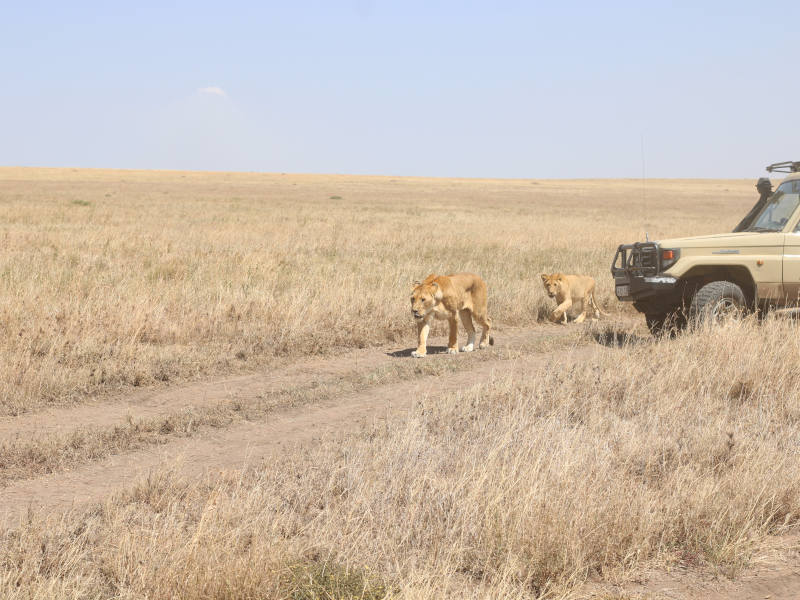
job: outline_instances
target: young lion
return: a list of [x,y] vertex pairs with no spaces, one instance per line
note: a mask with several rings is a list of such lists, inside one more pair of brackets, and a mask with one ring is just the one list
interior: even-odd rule
[[567,312],[573,304],[573,302],[580,301],[582,306],[582,312],[575,320],[576,324],[583,322],[587,314],[587,308],[591,308],[593,312],[593,320],[602,314],[594,299],[595,280],[592,276],[570,275],[565,275],[561,273],[548,274],[541,274],[542,281],[547,291],[548,296],[556,299],[558,305],[551,315],[551,320],[555,322],[561,319],[562,323],[567,324]]
[[427,356],[426,344],[432,318],[448,320],[450,327],[447,354],[458,354],[457,341],[457,322],[459,315],[468,335],[467,344],[461,348],[462,353],[474,351],[475,331],[472,321],[472,316],[482,327],[481,339],[478,346],[481,350],[495,341],[489,334],[491,320],[487,314],[487,288],[485,282],[477,275],[469,273],[459,273],[445,276],[430,275],[422,282],[415,282],[412,290],[411,301],[412,313],[417,323],[418,333],[418,346],[416,351],[412,352],[412,356],[419,358]]

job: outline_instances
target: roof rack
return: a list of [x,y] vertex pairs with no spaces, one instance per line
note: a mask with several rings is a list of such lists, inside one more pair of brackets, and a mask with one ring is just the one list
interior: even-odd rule
[[800,161],[787,161],[785,162],[775,163],[767,166],[766,169],[769,173],[776,172],[791,173],[800,172]]

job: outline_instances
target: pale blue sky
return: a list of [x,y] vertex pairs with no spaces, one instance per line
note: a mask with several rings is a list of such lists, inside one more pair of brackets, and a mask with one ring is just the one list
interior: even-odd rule
[[795,115],[800,86],[794,67],[800,54],[800,2],[437,2],[362,0],[323,2],[6,2],[0,12],[0,132],[0,165],[61,166],[533,178],[592,177],[642,177],[642,145],[646,177],[758,177],[767,162],[800,159]]

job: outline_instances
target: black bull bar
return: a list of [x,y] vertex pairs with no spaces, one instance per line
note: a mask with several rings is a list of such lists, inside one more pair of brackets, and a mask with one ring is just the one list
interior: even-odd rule
[[660,270],[659,246],[654,242],[636,242],[638,243],[620,245],[617,250],[611,268],[612,275],[616,278],[623,276],[634,277],[653,276],[658,274]]

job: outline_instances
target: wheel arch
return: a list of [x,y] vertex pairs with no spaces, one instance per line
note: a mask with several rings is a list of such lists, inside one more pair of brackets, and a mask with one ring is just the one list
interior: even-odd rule
[[742,289],[749,308],[754,310],[756,306],[756,284],[749,269],[743,265],[706,266],[699,265],[692,268],[680,278],[684,281],[684,289],[683,293],[684,303],[689,304],[695,292],[704,285],[713,281],[729,281],[736,284]]

